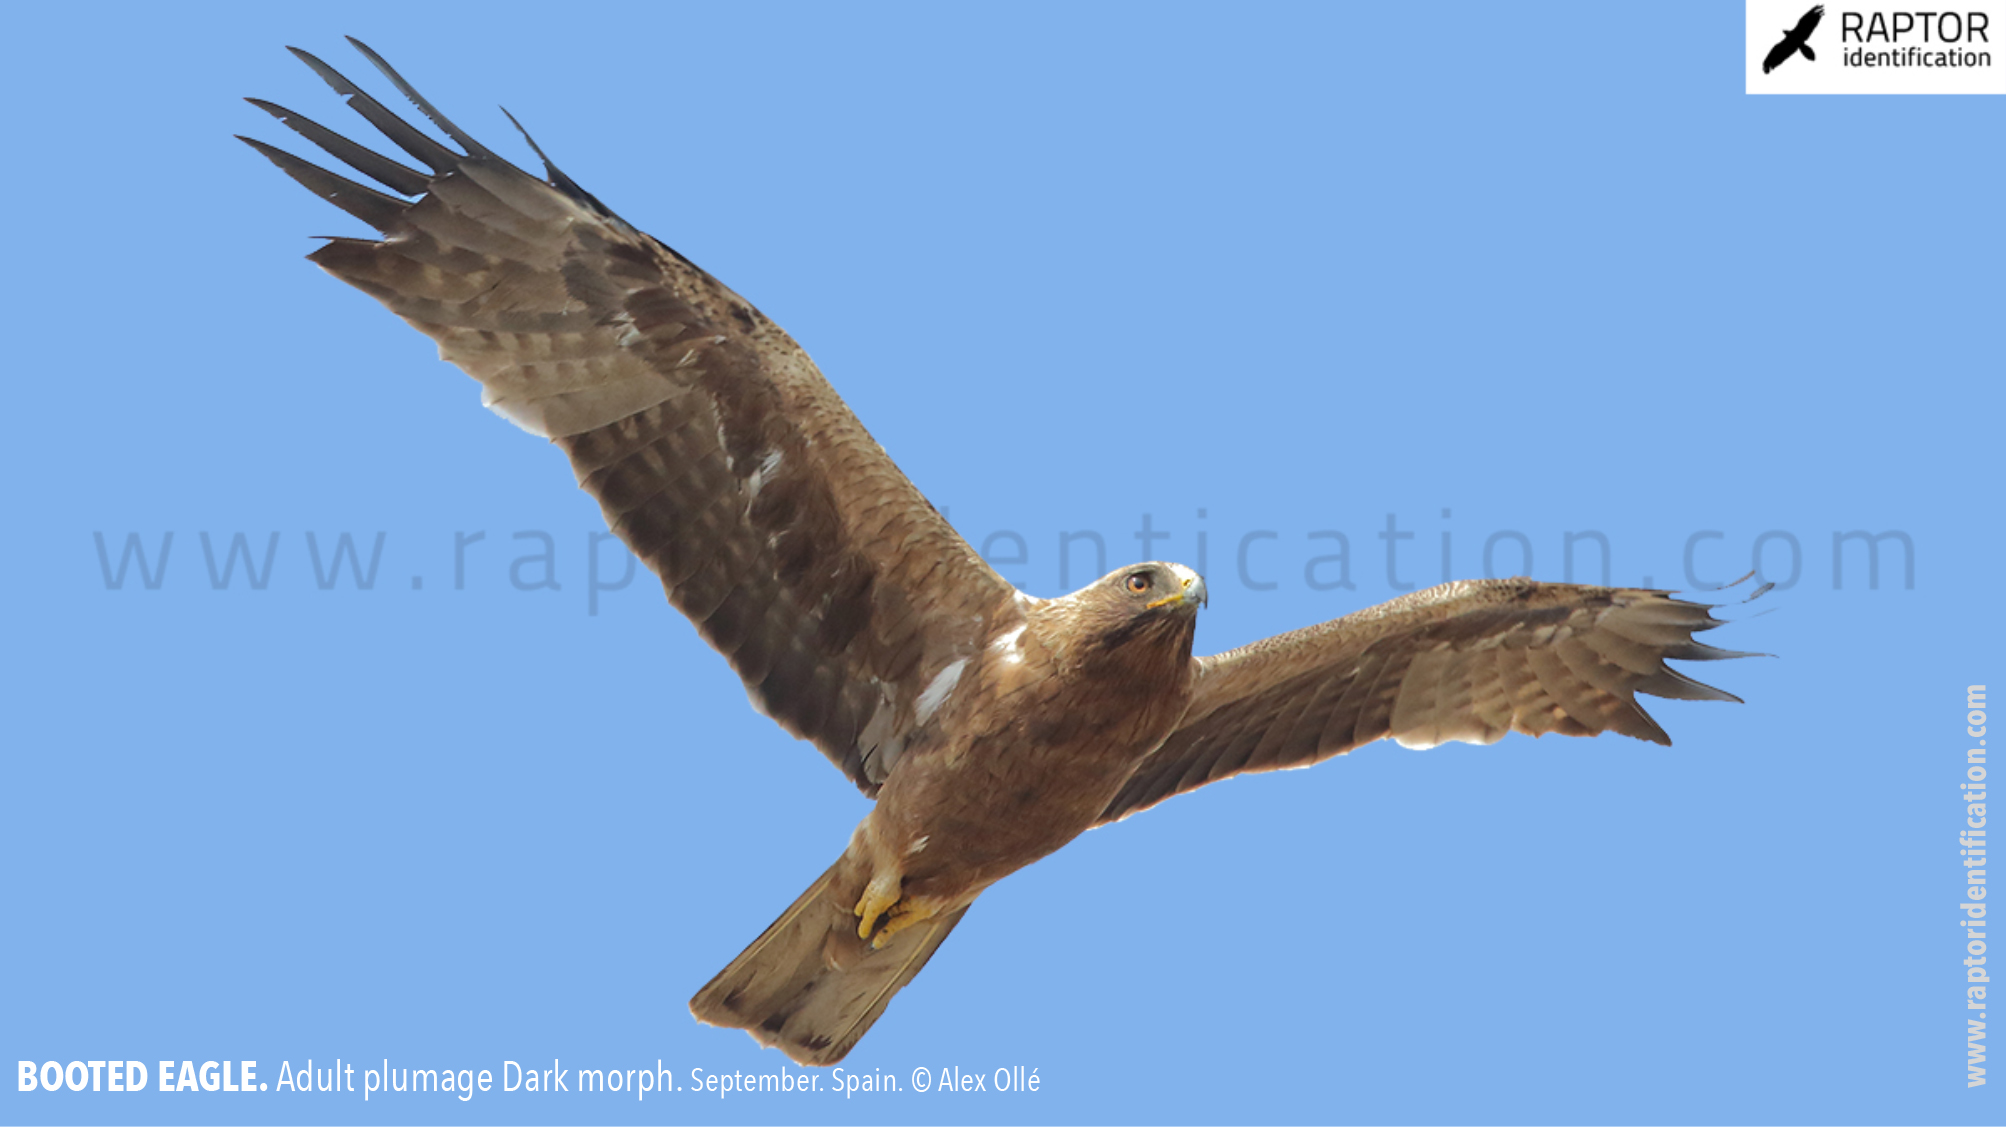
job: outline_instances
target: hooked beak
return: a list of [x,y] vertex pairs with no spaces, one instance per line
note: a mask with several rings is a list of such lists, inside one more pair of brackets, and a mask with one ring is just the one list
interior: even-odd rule
[[1149,610],[1174,604],[1188,605],[1195,608],[1204,607],[1208,601],[1207,590],[1203,578],[1188,568],[1181,565],[1171,565],[1181,584],[1180,590],[1148,604]]

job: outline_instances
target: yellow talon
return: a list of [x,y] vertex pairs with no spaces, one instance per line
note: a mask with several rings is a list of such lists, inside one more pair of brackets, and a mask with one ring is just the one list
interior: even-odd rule
[[900,898],[900,879],[896,874],[876,876],[866,888],[865,892],[853,911],[860,919],[858,933],[859,939],[870,939],[876,922],[881,915],[893,911]]
[[909,902],[902,902],[899,906],[895,907],[885,926],[871,941],[873,949],[882,949],[893,935],[915,925],[931,919],[935,914],[931,910],[916,908]]

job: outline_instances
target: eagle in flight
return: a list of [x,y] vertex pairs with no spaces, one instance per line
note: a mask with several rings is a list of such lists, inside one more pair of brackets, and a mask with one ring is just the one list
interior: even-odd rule
[[1509,732],[1587,736],[1609,731],[1669,744],[1635,696],[1738,700],[1673,671],[1665,661],[1738,657],[1692,637],[1719,624],[1706,608],[1659,591],[1505,580],[1455,582],[1208,658],[1191,655],[1204,578],[1174,562],[1135,563],[1058,599],[1028,596],[997,575],[902,474],[794,341],[752,305],[665,244],[635,229],[543,158],[544,180],[522,171],[455,126],[366,45],[350,42],[459,149],[434,141],[310,53],[293,52],[419,168],[379,154],[279,105],[250,101],[385,192],[245,138],[292,179],[375,230],[377,238],[332,238],[309,259],[403,317],[482,387],[484,405],[560,448],[613,531],[661,580],[669,600],[732,665],[758,709],[819,750],[875,804],[832,866],[690,1002],[697,1019],[741,1028],[807,1066],[839,1062],[990,885],[1092,829],[1234,774],[1307,766],[1384,737],[1416,749],[1454,740],[1490,744]]
[[1763,61],[1763,73],[1768,74],[1800,51],[1807,60],[1815,61],[1816,56],[1809,44],[1809,37],[1821,21],[1824,10],[1823,5],[1816,5],[1804,14],[1794,28],[1783,31],[1784,38],[1771,48]]

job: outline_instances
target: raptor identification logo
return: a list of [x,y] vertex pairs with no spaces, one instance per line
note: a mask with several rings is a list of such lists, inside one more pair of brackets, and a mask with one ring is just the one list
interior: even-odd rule
[[1922,8],[1913,0],[1893,4],[1809,3],[1805,0],[1746,0],[1745,89],[1748,94],[2006,94],[2006,2],[1961,0],[1941,8]]

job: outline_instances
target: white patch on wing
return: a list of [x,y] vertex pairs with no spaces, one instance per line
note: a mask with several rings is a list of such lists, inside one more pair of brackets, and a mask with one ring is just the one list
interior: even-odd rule
[[925,849],[931,837],[923,835],[912,844],[905,853],[909,857],[918,854]]
[[725,462],[728,472],[735,473],[735,460],[729,452],[730,446],[722,420],[716,426],[717,447]]
[[1505,734],[1505,730],[1494,730],[1486,728],[1448,732],[1435,732],[1407,734],[1391,734],[1391,739],[1400,747],[1416,750],[1426,750],[1448,743],[1464,743],[1474,745],[1488,745],[1496,743]]
[[764,480],[782,463],[782,453],[776,449],[767,452],[748,480],[749,493],[750,497],[756,499],[763,485]]
[[925,723],[937,710],[956,686],[967,664],[966,658],[956,660],[945,667],[935,676],[918,697],[916,704],[916,723]]
[[484,405],[519,428],[533,435],[544,438],[552,437],[541,406],[537,403],[506,399],[485,400]]
[[1021,637],[1026,627],[1020,625],[997,639],[991,645],[991,649],[997,652],[1004,661],[1015,664],[1023,661]]

